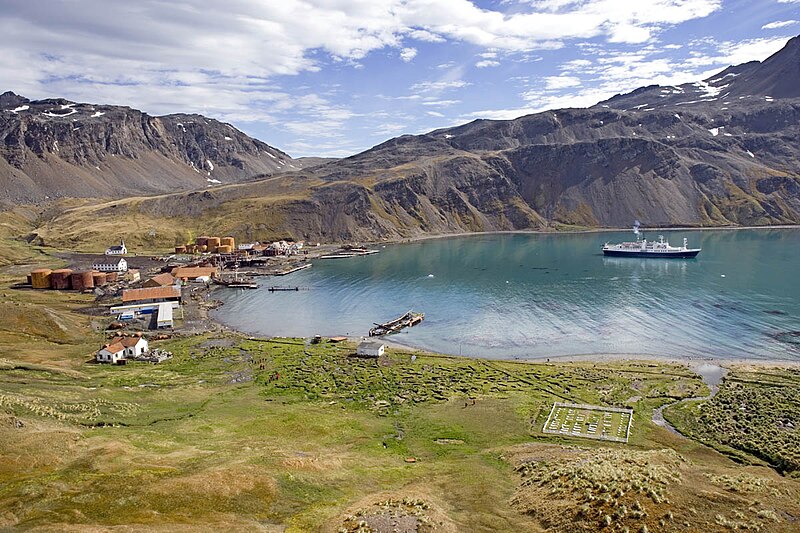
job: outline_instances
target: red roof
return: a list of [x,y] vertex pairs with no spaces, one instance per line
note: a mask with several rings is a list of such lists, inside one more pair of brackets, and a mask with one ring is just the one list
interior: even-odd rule
[[188,279],[195,279],[199,277],[214,277],[217,273],[217,267],[177,267],[172,270],[172,275],[177,278]]
[[175,278],[169,273],[165,272],[152,277],[149,281],[152,281],[156,283],[161,286],[166,286],[171,285],[175,283]]
[[133,289],[123,290],[122,299],[123,303],[150,300],[180,298],[181,294],[181,287],[169,286],[163,287],[156,287]]
[[106,350],[111,353],[114,354],[118,353],[124,350],[124,346],[120,343],[113,343],[103,348],[105,350]]
[[132,347],[136,345],[143,337],[114,337],[110,342],[111,346],[119,344],[125,347]]

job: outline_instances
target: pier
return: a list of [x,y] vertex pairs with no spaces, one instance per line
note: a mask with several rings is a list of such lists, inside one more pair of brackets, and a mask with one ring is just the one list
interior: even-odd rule
[[306,269],[311,267],[313,265],[310,263],[306,263],[289,269],[284,271],[278,272],[273,275],[277,276],[282,276]]
[[370,329],[369,336],[380,336],[399,332],[401,330],[407,327],[412,327],[420,323],[424,318],[424,313],[415,313],[412,311],[408,311],[407,313],[391,321],[381,324],[375,323],[374,327]]

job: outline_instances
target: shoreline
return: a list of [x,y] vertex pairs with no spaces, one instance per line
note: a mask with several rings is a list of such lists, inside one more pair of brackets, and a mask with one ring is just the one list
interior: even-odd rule
[[[379,342],[382,342],[392,349],[407,351],[418,351],[452,357],[493,361],[546,364],[561,363],[605,363],[629,361],[648,361],[685,366],[689,368],[693,368],[704,365],[712,365],[726,368],[730,366],[746,366],[792,368],[800,369],[800,361],[773,359],[751,359],[739,356],[730,358],[695,356],[667,356],[648,354],[626,353],[615,353],[577,354],[530,358],[490,358],[483,356],[462,355],[433,352],[391,340],[384,339]],[[357,342],[361,337],[349,337],[348,340]]]
[[[707,365],[725,368],[738,367],[779,368],[795,368],[800,370],[800,360],[764,359],[755,359],[738,356],[728,358],[704,356],[672,356],[636,353],[604,353],[557,355],[531,358],[509,357],[494,358],[476,355],[463,355],[432,351],[384,337],[374,337],[348,335],[346,341],[356,344],[363,340],[374,340],[382,343],[393,350],[411,353],[418,352],[443,357],[530,364],[587,363],[642,362],[653,362],[683,366],[692,369]],[[315,336],[299,337],[247,332],[226,324],[210,313],[207,319],[218,325],[223,332],[227,332],[253,339],[262,340],[299,338],[310,339]],[[322,338],[331,337],[323,334]]]

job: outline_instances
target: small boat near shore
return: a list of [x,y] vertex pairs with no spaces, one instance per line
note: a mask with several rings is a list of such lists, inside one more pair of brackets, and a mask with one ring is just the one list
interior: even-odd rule
[[380,336],[399,332],[401,330],[407,327],[412,327],[420,323],[424,320],[424,313],[416,313],[412,311],[408,311],[407,313],[395,319],[385,323],[375,323],[373,328],[370,329],[369,336]]

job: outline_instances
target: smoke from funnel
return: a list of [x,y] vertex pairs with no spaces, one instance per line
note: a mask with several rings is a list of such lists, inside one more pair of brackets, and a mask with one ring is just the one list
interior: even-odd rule
[[633,230],[634,234],[638,235],[639,233],[640,221],[636,220],[635,219],[633,226]]

